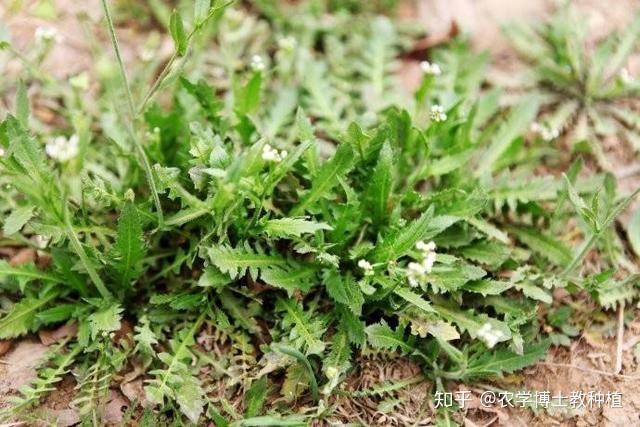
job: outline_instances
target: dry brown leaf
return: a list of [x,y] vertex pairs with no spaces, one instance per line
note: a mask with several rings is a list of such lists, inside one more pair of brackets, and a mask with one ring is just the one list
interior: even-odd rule
[[49,348],[38,342],[31,340],[25,340],[17,343],[12,351],[8,353],[3,364],[4,371],[0,377],[0,394],[4,394],[15,391],[35,378],[36,374],[35,369],[48,350]]
[[80,423],[80,419],[79,415],[76,410],[72,409],[55,409],[50,411],[52,418],[56,418],[56,427],[67,427],[75,425]]
[[121,383],[120,389],[125,397],[131,402],[137,402],[144,407],[148,406],[148,403],[146,399],[143,386],[145,385],[142,379],[137,379],[137,380],[125,383]]
[[123,395],[123,394],[115,390],[111,390],[109,398],[105,407],[104,417],[103,422],[110,424],[118,424],[122,422],[123,416],[123,408],[129,407],[129,404]]
[[0,340],[0,356],[2,356],[8,352],[11,348],[13,341],[11,340]]
[[39,330],[38,335],[42,343],[47,346],[69,337],[73,336],[77,333],[78,327],[77,323],[73,322],[75,323],[66,324],[54,330]]
[[36,251],[31,248],[24,248],[17,251],[11,258],[8,262],[13,266],[19,266],[31,262],[35,261],[36,257]]

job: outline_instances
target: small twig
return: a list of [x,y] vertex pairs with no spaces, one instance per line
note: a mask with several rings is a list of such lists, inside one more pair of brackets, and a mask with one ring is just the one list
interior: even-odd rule
[[588,368],[581,367],[563,363],[543,362],[538,362],[539,365],[554,367],[559,367],[572,369],[579,370],[605,376],[615,377],[620,378],[634,380],[640,380],[640,375],[634,375],[636,376],[622,374],[618,374],[605,371]]
[[616,362],[615,366],[614,373],[618,374],[622,369],[623,337],[624,339],[624,313],[625,303],[623,300],[618,307],[618,325],[617,334],[616,357]]

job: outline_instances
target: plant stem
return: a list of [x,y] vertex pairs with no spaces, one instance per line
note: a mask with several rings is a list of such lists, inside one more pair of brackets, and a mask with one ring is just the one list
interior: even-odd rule
[[102,0],[102,4],[107,21],[110,36],[117,60],[121,77],[126,94],[130,117],[130,122],[126,128],[142,164],[154,201],[157,213],[159,228],[163,228],[164,224],[163,212],[159,197],[155,180],[149,160],[144,149],[135,134],[135,130],[134,126],[136,118],[136,112],[130,87],[115,31],[112,15],[108,5],[107,0]]
[[586,255],[593,246],[600,235],[600,233],[595,233],[590,236],[589,240],[584,243],[580,251],[572,260],[562,273],[562,276],[566,278],[570,274],[573,272],[573,271]]
[[80,259],[81,262],[95,286],[103,298],[108,299],[113,297],[98,274],[88,257],[82,245],[74,231],[69,219],[68,212],[65,216],[65,223],[67,230],[67,235],[74,250]]
[[177,58],[177,52],[174,52],[173,54],[161,72],[155,80],[148,92],[146,94],[143,100],[139,106],[135,114],[138,116],[142,114],[148,103],[152,98],[160,87],[163,82],[169,73],[174,63]]

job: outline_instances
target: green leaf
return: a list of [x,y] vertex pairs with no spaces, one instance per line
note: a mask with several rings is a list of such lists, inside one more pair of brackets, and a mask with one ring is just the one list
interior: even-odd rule
[[636,209],[631,218],[628,224],[627,229],[627,235],[632,248],[635,253],[637,257],[640,257],[640,209]]
[[246,243],[244,247],[233,248],[225,245],[212,247],[208,251],[209,258],[214,265],[222,272],[229,275],[233,279],[245,274],[248,269],[254,279],[259,277],[259,272],[264,269],[281,266],[283,267],[288,265],[288,261],[278,255],[267,255],[259,247],[255,250]]
[[383,223],[388,211],[388,201],[392,186],[392,167],[393,153],[389,143],[385,143],[380,151],[380,155],[377,166],[375,168],[365,195],[365,207],[371,214],[374,224],[378,226]]
[[205,20],[208,15],[211,5],[211,0],[195,0],[194,5],[194,19],[197,25],[201,23]]
[[174,10],[171,15],[169,25],[169,30],[175,44],[176,51],[179,56],[184,56],[186,53],[188,45],[188,41],[186,32],[185,32],[182,18],[178,12]]
[[531,98],[513,108],[509,115],[495,136],[493,136],[493,140],[483,155],[478,162],[475,176],[479,177],[494,170],[496,163],[507,150],[515,138],[523,134],[528,128],[535,118],[538,111],[539,102],[536,98]]
[[14,338],[35,330],[37,326],[37,314],[40,309],[58,296],[58,293],[49,293],[49,295],[37,297],[26,297],[16,303],[5,317],[0,320],[0,339]]
[[323,197],[327,197],[330,190],[338,183],[338,179],[349,171],[354,166],[354,154],[350,144],[343,143],[337,149],[333,157],[322,165],[312,182],[311,189],[305,194],[297,205],[292,210],[292,215],[298,215],[309,209],[317,201]]
[[404,353],[411,354],[415,351],[414,347],[406,342],[404,336],[404,328],[398,326],[395,331],[391,329],[385,320],[381,320],[380,323],[369,325],[365,330],[369,343],[375,348],[394,351],[399,350]]
[[325,223],[312,221],[302,218],[283,218],[281,219],[277,219],[269,220],[265,223],[264,228],[265,232],[271,237],[275,237],[292,236],[299,237],[303,234],[313,234],[317,231],[322,230],[332,230],[332,227]]
[[384,262],[396,259],[405,255],[414,248],[417,242],[427,238],[433,216],[433,208],[429,208],[426,212],[407,226],[385,237],[385,239],[374,251],[371,258],[376,262]]
[[272,268],[262,269],[260,277],[267,284],[281,288],[287,291],[290,297],[296,290],[304,292],[309,291],[314,285],[314,279],[316,275],[316,269],[305,265],[295,265],[290,268]]
[[533,364],[545,357],[551,341],[546,340],[536,344],[526,347],[522,355],[503,349],[492,352],[485,352],[475,357],[470,359],[469,365],[460,379],[464,381],[486,377],[491,377],[500,375],[506,373],[511,373]]
[[572,256],[571,250],[562,243],[551,237],[544,234],[541,230],[530,227],[512,227],[509,231],[513,234],[521,241],[537,253],[544,257],[554,264],[563,267],[567,265],[571,262]]
[[20,231],[23,226],[34,216],[34,206],[23,206],[15,209],[10,214],[6,219],[4,223],[3,229],[3,233],[8,236],[16,233]]
[[295,300],[291,299],[287,300],[279,299],[276,305],[277,309],[285,313],[283,320],[283,324],[285,328],[289,328],[289,338],[297,347],[305,349],[305,354],[321,354],[325,348],[325,342],[321,339],[326,329],[325,324],[311,313],[303,311]]
[[394,291],[394,293],[402,298],[406,301],[422,310],[427,313],[435,311],[429,302],[422,298],[421,296],[406,288],[401,287],[397,287]]
[[353,277],[349,275],[343,277],[338,271],[328,270],[324,275],[324,281],[325,287],[329,295],[337,302],[341,303],[350,308],[353,313],[357,315],[361,314],[362,306],[364,303],[364,297],[360,288]]
[[123,287],[129,287],[131,281],[139,276],[141,270],[140,265],[145,253],[142,228],[136,207],[132,202],[127,202],[122,209],[117,228],[117,235],[114,247],[116,257],[115,268],[118,272],[120,277],[120,285]]
[[99,334],[104,334],[106,335],[111,332],[119,330],[121,326],[121,314],[123,309],[118,303],[112,303],[100,308],[88,317],[90,326],[92,339],[96,339]]
[[249,418],[258,415],[261,411],[267,395],[268,390],[267,377],[262,377],[253,383],[251,387],[247,392],[245,396],[245,406],[246,408],[244,416]]
[[23,81],[20,81],[18,84],[16,98],[16,117],[23,127],[24,125],[25,129],[28,125],[28,121],[30,112],[28,95],[27,93],[27,89]]
[[563,174],[565,181],[569,198],[576,211],[589,227],[593,233],[598,233],[600,226],[597,219],[597,214],[590,209],[579,194],[567,176]]
[[234,95],[235,97],[234,104],[236,112],[241,116],[246,115],[255,111],[260,103],[262,83],[262,73],[255,72],[250,78],[246,85],[242,86],[238,84],[235,87]]
[[436,292],[451,291],[457,290],[468,282],[481,279],[486,275],[486,271],[479,267],[463,262],[458,262],[451,265],[436,265],[426,278],[427,282],[431,284]]

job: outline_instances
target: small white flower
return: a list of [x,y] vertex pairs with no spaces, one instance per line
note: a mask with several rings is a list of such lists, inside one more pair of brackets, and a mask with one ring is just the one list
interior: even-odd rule
[[262,56],[256,54],[252,56],[250,67],[255,71],[261,71],[265,70],[266,66],[266,65]]
[[366,276],[370,276],[374,274],[373,268],[371,264],[366,260],[364,259],[360,259],[357,264],[364,272],[365,277]]
[[627,68],[622,68],[619,73],[619,77],[621,81],[625,84],[630,84],[632,83],[634,79],[631,75]]
[[336,367],[332,366],[330,366],[326,369],[325,373],[328,379],[332,379],[336,377],[339,373],[339,371]]
[[58,136],[46,144],[45,150],[48,156],[60,162],[65,162],[77,156],[79,149],[79,140],[78,136],[74,134],[68,139],[63,136]]
[[292,51],[296,48],[297,44],[297,40],[292,36],[285,36],[287,37],[282,37],[278,39],[278,47],[282,50],[287,52],[291,52]]
[[37,42],[41,43],[46,42],[50,42],[61,43],[64,39],[57,29],[53,27],[37,27],[35,31],[35,38]]
[[264,144],[262,152],[262,158],[263,160],[277,163],[282,161],[288,154],[287,150],[282,150],[279,152],[268,144]]
[[422,71],[426,74],[432,75],[436,76],[441,74],[442,73],[441,69],[439,65],[435,63],[431,63],[427,61],[422,61],[420,64]]
[[145,47],[140,50],[139,55],[140,59],[144,62],[149,62],[153,60],[154,59],[156,55],[156,51],[154,49],[148,48]]
[[0,147],[0,157],[3,157],[5,154],[5,149],[2,147]]
[[559,137],[560,133],[559,129],[546,126],[541,124],[537,122],[535,122],[530,125],[530,130],[535,133],[539,135],[544,140],[548,142],[553,140]]
[[32,238],[38,249],[45,249],[47,246],[50,240],[50,238],[42,235],[36,235],[32,237]]
[[438,122],[446,121],[447,117],[447,116],[442,106],[437,104],[432,106],[430,112],[430,116],[431,120]]
[[504,334],[500,331],[493,328],[490,322],[485,322],[477,332],[477,336],[484,341],[488,348],[492,348],[499,342],[504,338]]
[[436,247],[435,243],[432,241],[426,243],[423,241],[418,241],[416,244],[416,249],[417,249],[424,252],[431,252],[435,251]]

